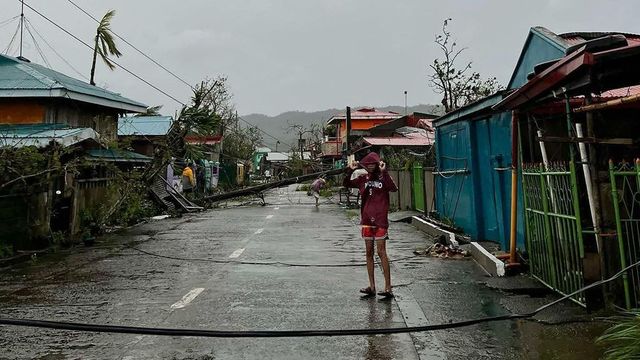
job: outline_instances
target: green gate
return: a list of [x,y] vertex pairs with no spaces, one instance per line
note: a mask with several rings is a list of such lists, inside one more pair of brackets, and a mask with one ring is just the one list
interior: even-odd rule
[[414,163],[412,171],[412,192],[414,208],[416,211],[425,212],[425,197],[424,192],[425,190],[424,173],[422,164]]
[[[616,227],[621,269],[640,260],[640,160],[636,160],[636,164],[625,163],[615,166],[613,162],[609,161],[609,169]],[[636,266],[623,274],[624,297],[626,309],[640,307],[640,270]]]
[[[547,286],[564,295],[574,292],[584,286],[583,265],[584,252],[578,196],[575,163],[554,163],[546,168],[539,164],[524,164],[522,176],[525,212],[525,221],[530,267],[532,275]],[[571,298],[584,307],[585,303],[584,293],[580,293]]]

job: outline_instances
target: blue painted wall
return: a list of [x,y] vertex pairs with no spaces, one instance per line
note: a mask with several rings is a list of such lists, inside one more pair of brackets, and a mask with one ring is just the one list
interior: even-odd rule
[[[499,100],[494,97],[490,97],[475,104],[444,116],[435,121],[436,127],[436,160],[439,171],[443,172],[468,168],[469,174],[446,175],[436,176],[436,210],[444,217],[449,218],[475,240],[488,240],[500,243],[503,249],[509,249],[510,231],[511,177],[510,167],[511,163],[511,116],[510,112],[487,114],[487,110]],[[527,76],[537,64],[560,58],[564,55],[565,47],[554,39],[545,36],[544,32],[534,28],[530,31],[507,89],[518,88],[527,82]],[[523,218],[524,211],[521,182],[519,178],[518,187],[518,209],[517,244],[520,249],[524,249],[525,236]]]
[[[436,177],[436,209],[440,215],[451,220],[473,238],[478,238],[477,214],[475,200],[476,189],[473,177],[473,156],[470,145],[470,122],[457,122],[452,124],[438,128],[436,132],[436,149],[438,169],[442,174]],[[446,172],[469,169],[469,173],[451,174]]]
[[[509,248],[510,233],[511,149],[511,114],[504,112],[481,118],[472,118],[436,127],[436,153],[438,170],[446,173],[436,178],[436,208],[440,215],[450,219],[475,240],[486,240],[498,242],[504,250]],[[524,249],[524,225],[522,219],[523,212],[521,187],[519,182],[518,229],[517,244],[520,249]],[[447,171],[469,169],[469,174],[446,174]]]

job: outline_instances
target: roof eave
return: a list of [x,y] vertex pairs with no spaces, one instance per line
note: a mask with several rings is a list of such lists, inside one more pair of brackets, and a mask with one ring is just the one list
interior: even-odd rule
[[140,113],[146,111],[147,107],[146,105],[139,103],[127,103],[69,91],[64,88],[56,88],[52,89],[0,89],[0,98],[66,98],[90,104],[102,106],[130,113]]
[[583,50],[572,53],[533,78],[520,88],[492,107],[494,110],[499,111],[511,110],[524,105],[529,102],[534,101],[541,96],[541,94],[553,88],[568,76],[583,67],[588,66],[593,64],[593,55]]
[[70,91],[66,91],[66,97],[75,100],[102,106],[114,109],[121,110],[125,112],[136,113],[140,113],[145,112],[148,106],[141,103],[127,103],[83,94]]
[[501,100],[506,91],[502,90],[495,93],[470,104],[455,110],[444,115],[439,118],[431,121],[435,127],[441,126],[453,122],[465,119],[483,111],[493,111],[491,108]]

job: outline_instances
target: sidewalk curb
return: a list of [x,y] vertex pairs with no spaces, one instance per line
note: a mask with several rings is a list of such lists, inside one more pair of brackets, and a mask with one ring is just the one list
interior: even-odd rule
[[[470,252],[475,261],[488,273],[492,276],[500,277],[505,276],[505,264],[490,253],[479,244],[475,242],[471,242]],[[443,229],[417,216],[413,216],[412,219],[411,224],[421,231],[434,236],[443,236],[448,244],[453,247],[458,247],[459,244],[454,233]]]
[[486,249],[476,242],[472,242],[471,245],[470,252],[475,261],[488,273],[492,276],[502,277],[505,276],[505,264],[490,253]]

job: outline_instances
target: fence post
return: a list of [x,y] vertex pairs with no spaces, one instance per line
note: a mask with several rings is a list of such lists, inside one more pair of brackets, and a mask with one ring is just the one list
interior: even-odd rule
[[522,178],[523,204],[524,210],[523,219],[525,227],[525,238],[526,250],[529,255],[529,261],[531,264],[531,268],[534,269],[533,273],[535,273],[536,264],[535,253],[532,248],[531,241],[531,234],[529,220],[530,222],[528,209],[529,205],[527,195],[528,184],[526,179],[528,175],[525,175],[526,170],[524,164],[521,165],[522,173]]
[[555,260],[555,256],[551,236],[551,227],[549,219],[549,206],[547,197],[548,191],[546,180],[545,176],[543,175],[544,171],[544,167],[541,163],[539,166],[539,174],[541,185],[541,199],[543,208],[544,216],[544,236],[548,254],[550,277],[552,281],[552,286],[557,289],[557,278]]
[[[624,246],[623,236],[619,204],[619,200],[616,182],[616,176],[613,161],[609,159],[609,170],[611,182],[611,191],[614,209],[614,213],[616,221],[616,229],[619,249],[621,269],[627,267],[626,258],[626,254]],[[625,304],[627,309],[631,309],[630,289],[628,275],[626,271],[623,275],[623,282],[625,297]]]
[[578,245],[580,257],[582,259],[584,259],[584,249],[581,218],[580,212],[577,181],[576,173],[576,169],[574,160],[570,160],[571,185],[571,189],[574,211],[574,215],[576,219],[576,226]]
[[396,184],[398,191],[397,189],[398,199],[398,210],[401,211],[403,210],[402,205],[402,197],[401,172],[399,169],[397,172],[397,184]]

